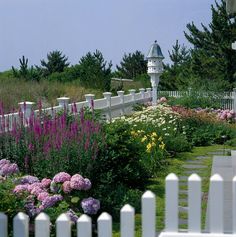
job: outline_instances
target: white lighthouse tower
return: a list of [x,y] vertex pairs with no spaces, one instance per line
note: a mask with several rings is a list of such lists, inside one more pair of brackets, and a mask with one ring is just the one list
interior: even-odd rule
[[156,40],[153,45],[151,47],[147,56],[148,62],[148,75],[150,76],[152,88],[152,105],[157,105],[157,88],[159,83],[160,77],[160,76],[163,72],[163,65],[162,61],[164,58],[163,54],[162,54],[160,46],[156,43],[158,42]]

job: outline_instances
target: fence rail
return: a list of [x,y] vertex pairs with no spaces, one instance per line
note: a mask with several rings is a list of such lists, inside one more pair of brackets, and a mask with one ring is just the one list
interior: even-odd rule
[[234,91],[222,92],[214,92],[194,91],[191,89],[187,91],[158,91],[158,95],[159,97],[163,96],[170,97],[179,98],[189,96],[191,96],[197,99],[202,98],[208,98],[212,100],[212,106],[216,101],[220,104],[220,108],[217,109],[227,109],[236,111],[236,89],[232,90]]
[[[165,229],[159,232],[160,237],[208,237],[225,237],[230,236],[235,237],[236,233],[236,175],[232,182],[233,200],[232,217],[233,230],[229,233],[225,233],[223,222],[224,208],[223,204],[224,200],[224,193],[223,188],[224,182],[221,176],[217,174],[213,175],[210,179],[211,194],[209,204],[209,227],[207,232],[201,228],[201,220],[202,214],[201,207],[202,203],[201,178],[196,174],[192,174],[188,179],[188,229],[184,230],[180,229],[178,221],[179,209],[179,178],[173,173],[166,176],[165,215]],[[156,196],[150,191],[146,191],[143,195],[141,201],[142,209],[142,237],[157,237],[156,220],[156,212]],[[121,237],[134,237],[135,233],[135,211],[133,207],[127,204],[120,211],[120,229]],[[18,213],[13,220],[13,229],[14,237],[28,237],[29,231],[29,217],[23,213]],[[35,220],[35,237],[50,237],[50,219],[46,214],[40,213]],[[102,213],[97,220],[98,237],[112,237],[112,217],[107,213]],[[61,214],[56,221],[56,237],[71,237],[71,222],[69,218],[66,214]],[[77,237],[92,237],[92,225],[91,218],[86,215],[82,215],[77,222]],[[8,223],[7,217],[4,213],[0,213],[0,229],[1,237],[7,237]]]
[[[86,100],[84,101],[70,104],[69,102],[70,98],[66,97],[62,97],[57,99],[59,104],[60,105],[49,108],[43,108],[41,112],[45,113],[51,116],[54,116],[63,109],[66,108],[71,112],[73,108],[80,112],[80,109],[84,107],[88,107],[100,110],[103,115],[105,115],[106,119],[109,120],[112,118],[120,116],[131,113],[133,105],[137,103],[144,103],[152,100],[152,93],[151,88],[146,88],[148,89],[141,88],[137,94],[134,89],[129,90],[129,94],[125,95],[123,91],[118,91],[118,96],[113,96],[112,98],[112,93],[108,92],[103,93],[104,98],[100,99],[95,99],[95,96],[92,94],[86,94],[85,96]],[[0,132],[5,130],[6,131],[12,131],[14,123],[18,123],[20,120],[19,113],[9,113],[11,114],[0,115]],[[33,102],[21,102],[19,104],[21,109],[23,120],[26,122],[32,114],[32,108],[34,104]],[[36,116],[40,114],[40,110],[34,110],[33,112]]]

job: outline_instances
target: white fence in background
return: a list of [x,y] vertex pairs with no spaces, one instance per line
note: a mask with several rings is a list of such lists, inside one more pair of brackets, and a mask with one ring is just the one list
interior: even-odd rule
[[[69,103],[70,98],[66,97],[62,97],[57,99],[59,104],[60,105],[49,108],[42,109],[42,112],[52,116],[54,116],[60,111],[66,107],[70,112],[76,107],[77,111],[84,107],[88,107],[93,108],[97,110],[100,110],[103,115],[105,115],[107,120],[109,120],[112,118],[122,116],[126,114],[130,114],[134,105],[138,103],[144,103],[152,100],[152,92],[151,88],[141,88],[137,94],[135,89],[129,90],[129,94],[125,95],[123,91],[118,91],[118,96],[112,97],[112,93],[108,92],[103,93],[104,98],[100,99],[95,99],[95,94],[85,94],[85,101],[74,103]],[[20,122],[19,113],[4,114],[4,120],[2,115],[0,115],[0,130],[1,132],[1,127],[4,123],[5,130],[12,130],[14,123]],[[31,115],[32,111],[33,102],[21,102],[19,104],[25,120],[29,119]],[[35,109],[34,114],[38,115],[40,111]]]
[[[201,179],[197,174],[192,174],[188,179],[188,228],[185,230],[179,228],[178,218],[179,212],[179,178],[174,174],[169,174],[166,178],[165,213],[165,229],[159,232],[159,237],[231,237],[236,237],[236,176],[233,180],[232,185],[233,194],[232,223],[233,228],[232,232],[225,233],[223,222],[224,208],[223,203],[224,201],[223,180],[218,174],[214,175],[210,178],[210,183],[211,191],[215,195],[211,195],[209,205],[209,222],[208,231],[202,230],[201,225],[201,219],[202,215],[201,206],[202,202]],[[141,203],[142,207],[142,237],[156,237],[158,232],[156,225],[156,207],[156,197],[150,190],[143,194]],[[127,204],[120,210],[120,229],[121,237],[135,237],[135,211],[133,207]],[[18,213],[13,220],[13,229],[14,237],[28,237],[29,231],[29,217],[23,213]],[[35,218],[35,237],[50,237],[50,219],[46,214],[42,213]],[[107,213],[102,213],[97,220],[98,237],[112,237],[112,217]],[[71,222],[66,214],[61,214],[56,221],[56,237],[71,237]],[[77,222],[77,237],[92,237],[92,225],[91,218],[86,215],[82,215]],[[0,231],[1,237],[7,237],[8,223],[7,216],[0,212]]]
[[158,91],[158,93],[159,97],[164,96],[170,97],[179,98],[186,96],[192,96],[196,97],[196,101],[199,98],[207,98],[212,99],[212,102],[214,103],[213,101],[218,101],[220,105],[221,109],[227,109],[236,111],[236,88],[231,92],[218,92],[220,93],[214,92],[202,92],[194,91],[191,89],[187,91]]

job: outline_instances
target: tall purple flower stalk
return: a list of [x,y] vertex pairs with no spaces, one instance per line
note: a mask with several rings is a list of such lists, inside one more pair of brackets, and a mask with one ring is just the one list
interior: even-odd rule
[[[23,112],[19,108],[18,115],[18,119],[13,120],[11,131],[6,132],[6,128],[9,128],[9,121],[5,121],[5,119],[1,119],[0,132],[0,137],[10,137],[11,143],[20,153],[22,162],[24,166],[25,171],[30,173],[33,172],[34,162],[37,162],[36,157],[42,157],[39,159],[50,159],[51,152],[60,152],[62,148],[70,149],[70,145],[76,146],[79,154],[85,154],[93,159],[96,158],[98,151],[98,139],[102,131],[99,123],[93,119],[86,119],[84,108],[80,110],[79,117],[78,114],[77,107],[75,103],[70,107],[73,114],[70,114],[65,110],[61,113],[55,115],[51,117],[47,115],[43,114],[42,105],[39,101],[39,113],[37,116],[33,111],[27,121],[27,127],[25,125]],[[0,110],[1,118],[4,118],[4,112],[2,104],[0,104]]]

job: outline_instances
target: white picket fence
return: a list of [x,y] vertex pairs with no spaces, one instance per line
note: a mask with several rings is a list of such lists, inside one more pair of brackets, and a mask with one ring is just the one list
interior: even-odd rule
[[[222,178],[217,173],[210,178],[211,193],[208,208],[209,212],[209,227],[207,232],[201,229],[201,219],[202,215],[201,208],[202,201],[201,184],[201,178],[196,174],[192,174],[188,179],[188,229],[184,230],[180,229],[178,221],[179,207],[179,178],[173,173],[166,177],[165,213],[165,229],[159,232],[159,237],[219,237],[236,236],[236,177],[234,177],[232,184],[233,195],[232,216],[232,224],[233,228],[232,233],[225,233],[223,223],[224,208],[223,204],[224,200],[224,196],[223,187],[224,183]],[[157,237],[156,220],[156,197],[150,190],[143,194],[141,203],[142,205],[142,237]],[[120,210],[120,231],[121,237],[135,237],[135,211],[133,207],[127,204]],[[18,213],[13,220],[13,229],[14,237],[29,237],[29,217],[23,213]],[[50,219],[46,214],[42,213],[35,218],[35,237],[50,237]],[[98,237],[112,237],[112,217],[107,213],[102,213],[97,220],[98,233]],[[71,237],[71,223],[67,214],[61,214],[56,221],[56,237]],[[86,215],[82,215],[77,222],[77,237],[92,237],[92,225],[91,218]],[[1,212],[0,217],[0,237],[8,237],[8,223],[7,216]]]
[[180,98],[185,96],[189,96],[191,95],[196,97],[197,100],[199,96],[200,97],[212,98],[212,100],[218,100],[220,104],[220,108],[223,109],[227,109],[236,111],[236,89],[234,89],[231,93],[230,91],[226,92],[218,92],[220,93],[214,92],[202,92],[194,91],[191,89],[187,91],[158,91],[159,98],[161,96],[173,97],[176,98]]
[[[100,111],[105,116],[108,121],[112,118],[122,116],[126,114],[130,114],[134,105],[138,103],[144,103],[152,100],[152,88],[141,88],[137,94],[135,89],[129,90],[129,94],[125,95],[123,90],[117,92],[118,95],[112,97],[112,92],[107,92],[103,93],[104,98],[100,99],[95,99],[95,94],[85,94],[85,101],[74,103],[69,103],[70,99],[69,97],[62,97],[57,99],[59,105],[57,106],[42,109],[42,112],[47,114],[53,116],[66,107],[70,111],[76,107],[76,111],[80,111],[81,108],[86,107],[93,108]],[[4,117],[0,114],[0,132],[1,130],[1,125],[5,124],[6,126],[5,130],[12,130],[14,123],[18,123],[20,120],[19,113],[17,112],[15,113],[5,114]],[[21,102],[20,104],[21,110],[23,114],[24,120],[28,120],[31,115],[34,102]],[[35,109],[34,114],[38,115],[40,111]]]

